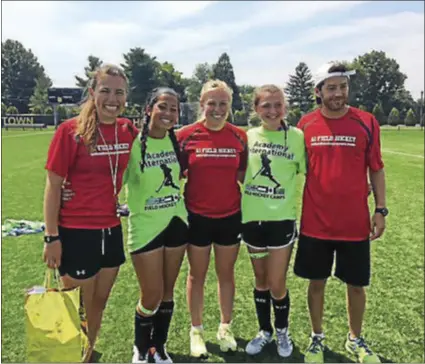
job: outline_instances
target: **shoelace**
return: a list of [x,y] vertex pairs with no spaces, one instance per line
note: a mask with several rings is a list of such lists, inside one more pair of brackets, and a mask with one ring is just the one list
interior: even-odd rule
[[312,352],[312,353],[316,354],[320,351],[324,351],[324,347],[322,341],[323,339],[319,337],[315,336],[312,338],[312,342],[308,351]]
[[268,338],[264,332],[262,331],[260,331],[257,335],[253,341],[253,343],[254,345],[261,344],[261,346],[263,346],[268,342]]
[[363,348],[368,355],[372,355],[372,351],[370,350],[365,342],[363,337],[359,337],[361,338],[357,338],[355,342],[358,347]]
[[194,340],[199,341],[197,342],[202,341],[203,343],[203,333],[200,331],[196,331],[192,333]]
[[233,334],[232,330],[228,327],[222,330],[222,335],[221,335],[224,339],[228,340],[229,339],[233,339]]
[[286,348],[290,347],[289,346],[290,335],[286,332],[288,331],[280,331],[282,332],[277,331],[276,333],[278,341],[278,343]]

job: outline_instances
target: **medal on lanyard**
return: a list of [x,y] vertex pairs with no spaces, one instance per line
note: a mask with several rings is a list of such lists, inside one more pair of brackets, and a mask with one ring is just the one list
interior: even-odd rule
[[[117,181],[118,165],[119,157],[118,150],[115,151],[116,155],[115,168],[113,166],[111,154],[108,147],[107,150],[110,168],[112,181],[114,192],[113,191],[116,207],[116,213],[117,217],[125,217],[129,216],[129,210],[127,205],[123,204],[123,205],[119,204],[119,200],[117,192]],[[116,122],[115,127],[115,142],[114,149],[118,144],[118,126]],[[99,126],[98,130],[103,142],[106,147],[107,145],[106,141],[103,135],[101,130]],[[111,152],[114,153],[114,151]]]

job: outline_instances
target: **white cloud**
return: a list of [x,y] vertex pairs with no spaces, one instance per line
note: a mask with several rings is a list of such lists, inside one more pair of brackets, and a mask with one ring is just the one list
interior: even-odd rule
[[[322,64],[331,60],[351,60],[355,57],[375,49],[385,51],[388,57],[395,58],[400,65],[401,71],[408,75],[406,86],[412,93],[414,97],[419,97],[420,91],[424,89],[424,19],[422,14],[404,12],[382,17],[372,17],[353,20],[343,25],[316,27],[308,30],[292,41],[275,46],[257,47],[252,47],[243,53],[232,56],[232,62],[239,82],[257,84],[272,82],[282,85],[287,81],[289,74],[293,74],[296,66],[300,61],[305,61],[313,72]],[[256,66],[261,65],[261,71],[255,72]],[[315,46],[310,52],[309,46]],[[321,44],[318,52],[317,44]]]
[[157,26],[165,25],[197,14],[203,11],[213,4],[218,2],[216,1],[153,1],[148,2],[142,2],[141,6],[146,10],[144,18],[151,23],[153,23]]
[[[103,13],[96,18],[96,13],[81,20],[81,11],[97,4],[88,2],[58,2],[54,1],[36,2],[2,2],[2,40],[9,38],[21,41],[26,48],[31,48],[57,86],[67,86],[74,85],[73,75],[82,73],[89,54],[97,56],[106,62],[121,63],[123,53],[134,47],[141,47],[162,61],[170,61],[187,76],[191,75],[196,63],[215,62],[222,52],[227,51],[230,55],[238,83],[284,83],[300,61],[306,62],[313,71],[321,64],[332,59],[349,59],[374,49],[383,50],[398,61],[402,71],[408,75],[407,86],[416,98],[423,87],[424,71],[424,15],[407,12],[385,16],[354,19],[343,22],[349,10],[367,2],[363,1],[328,1],[311,2],[287,1],[267,1],[248,3],[253,12],[243,17],[234,16],[232,21],[222,22],[219,16],[208,17],[211,5],[216,5],[217,1],[161,1],[124,3],[132,11],[121,13],[113,9],[118,3],[106,2],[103,11],[107,8],[109,17],[105,17]],[[281,44],[270,46],[252,45],[243,49],[237,45],[247,31],[258,30],[267,36],[268,27],[288,26],[292,31],[299,30],[287,40],[283,31]],[[335,14],[335,25],[310,27],[307,21],[330,13]],[[175,26],[185,20],[187,25]],[[190,22],[197,19],[196,26]]]

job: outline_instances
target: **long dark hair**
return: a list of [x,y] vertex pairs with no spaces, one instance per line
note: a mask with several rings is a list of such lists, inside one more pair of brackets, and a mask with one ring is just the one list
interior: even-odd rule
[[[176,97],[178,106],[178,110],[180,111],[180,98],[177,92],[171,88],[165,87],[160,87],[152,90],[144,110],[145,118],[140,138],[141,146],[141,165],[140,163],[142,174],[144,171],[146,160],[147,140],[148,136],[150,120],[150,116],[147,112],[148,107],[152,110],[155,104],[160,96],[165,94],[170,95]],[[174,151],[178,160],[180,167],[180,174],[182,173],[180,153],[180,148],[175,134],[174,127],[168,130],[168,135],[172,143]]]

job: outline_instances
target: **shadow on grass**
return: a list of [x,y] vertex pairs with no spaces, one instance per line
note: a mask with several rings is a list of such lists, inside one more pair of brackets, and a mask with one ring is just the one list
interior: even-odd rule
[[[355,363],[357,362],[354,357],[350,356],[342,355],[344,354],[337,353],[331,350],[327,347],[324,355],[325,359],[325,363]],[[394,362],[386,358],[379,355],[378,355],[381,361],[381,363],[394,363]]]
[[[251,356],[245,353],[245,348],[248,343],[248,341],[244,339],[236,338],[238,345],[238,351],[226,353],[221,352],[219,345],[212,342],[206,342],[207,349],[210,354],[209,357],[204,359],[194,358],[189,355],[174,354],[173,351],[169,353],[175,363],[203,363],[212,362],[214,356],[219,357],[226,363],[304,363],[304,355],[296,344],[294,344],[293,352],[289,358],[281,358],[277,353],[275,341],[265,346],[263,350],[259,355]],[[354,359],[340,353],[337,353],[327,348],[324,355],[325,359],[325,363],[355,363]],[[380,355],[381,363],[394,363],[390,360],[381,356]]]
[[103,354],[95,350],[94,350],[92,354],[90,359],[90,363],[99,363],[101,358]]

